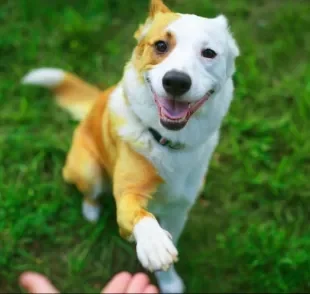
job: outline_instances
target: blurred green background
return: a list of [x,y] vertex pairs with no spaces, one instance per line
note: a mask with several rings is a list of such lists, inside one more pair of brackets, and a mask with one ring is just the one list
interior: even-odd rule
[[[188,224],[179,244],[180,258],[177,268],[184,278],[189,292],[310,292],[310,228],[309,224],[310,206],[310,142],[309,138],[310,122],[310,6],[308,0],[166,0],[166,4],[177,11],[211,17],[223,12],[228,18],[242,54],[237,63],[235,99],[223,125],[221,140],[212,161],[205,188],[191,214]],[[0,292],[18,292],[17,277],[23,270],[36,270],[49,275],[58,288],[67,292],[98,292],[111,275],[122,270],[136,271],[140,269],[136,259],[134,247],[119,237],[115,221],[115,208],[112,197],[103,197],[104,210],[98,225],[86,224],[81,215],[81,195],[73,188],[63,183],[61,171],[75,125],[68,116],[54,105],[49,92],[39,88],[24,87],[19,84],[20,79],[30,68],[46,66],[59,67],[76,73],[83,78],[102,87],[115,83],[120,79],[124,63],[129,57],[135,43],[132,36],[139,23],[145,19],[148,6],[148,0],[117,1],[107,0],[52,0],[12,0],[0,2],[0,268]]]

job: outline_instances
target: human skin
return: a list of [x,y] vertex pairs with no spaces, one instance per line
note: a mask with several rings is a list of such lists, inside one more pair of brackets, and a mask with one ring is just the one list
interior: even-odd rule
[[[143,273],[138,273],[133,275],[127,272],[120,272],[114,276],[102,290],[101,294],[108,293],[158,293],[158,288],[151,284],[147,275]],[[52,284],[48,278],[41,274],[34,272],[24,272],[19,279],[19,283],[21,287],[25,289],[29,293],[35,294],[44,293],[60,293],[60,291]]]

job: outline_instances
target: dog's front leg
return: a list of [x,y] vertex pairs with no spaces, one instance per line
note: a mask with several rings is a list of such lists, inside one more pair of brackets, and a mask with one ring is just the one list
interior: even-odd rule
[[[191,203],[185,203],[178,204],[180,203],[174,203],[168,206],[168,205],[162,210],[162,214],[159,215],[160,223],[162,227],[170,232],[173,238],[174,243],[176,247],[179,238],[181,235],[185,225],[188,217],[188,213],[192,205]],[[173,266],[166,272],[160,271],[155,273],[160,289],[162,293],[183,293],[185,289],[184,284],[181,278],[178,274]]]
[[150,271],[161,270],[167,270],[173,262],[177,260],[178,253],[172,241],[171,235],[161,227],[153,215],[147,211],[147,205],[158,186],[162,181],[154,168],[149,161],[142,156],[132,150],[127,144],[123,143],[119,150],[119,154],[115,168],[113,180],[113,184],[114,196],[116,200],[117,212],[117,219],[121,236],[127,239],[132,239],[136,241],[137,245],[137,254],[140,261],[143,266]]

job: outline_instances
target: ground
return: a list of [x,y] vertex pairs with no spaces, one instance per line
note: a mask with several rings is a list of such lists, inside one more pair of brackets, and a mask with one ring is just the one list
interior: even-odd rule
[[[309,179],[310,167],[310,65],[310,8],[308,0],[290,0],[167,0],[167,4],[178,11],[212,17],[220,13],[227,15],[242,54],[237,63],[235,99],[222,127],[221,140],[212,161],[204,190],[193,210],[179,246],[180,260],[177,266],[190,292],[310,292],[310,183]],[[43,89],[20,86],[19,80],[30,68],[46,66],[60,67],[73,72],[103,88],[119,80],[122,68],[134,45],[133,33],[138,23],[144,19],[148,4],[146,0],[116,1],[93,0],[63,1],[14,0],[1,2],[0,11],[0,194],[0,292],[20,292],[17,282],[18,275],[25,270],[36,270],[49,275],[57,287],[67,292],[98,291],[113,274],[121,270],[135,271],[140,269],[136,259],[134,247],[119,237],[115,220],[115,205],[109,194],[103,200],[103,213],[97,226],[85,222],[81,215],[81,197],[75,188],[65,184],[61,177],[61,171],[70,142],[75,123],[54,105],[49,92]]]

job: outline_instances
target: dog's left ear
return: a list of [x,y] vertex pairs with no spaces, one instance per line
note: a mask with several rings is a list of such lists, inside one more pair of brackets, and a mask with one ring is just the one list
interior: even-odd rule
[[227,62],[227,66],[226,71],[227,77],[231,77],[234,74],[235,70],[235,59],[240,55],[240,51],[237,44],[230,31],[228,22],[227,18],[223,15],[219,15],[213,20],[216,21],[227,33],[228,51]]
[[143,36],[144,35],[155,16],[156,14],[161,13],[168,13],[172,11],[164,4],[162,0],[151,0],[150,3],[149,12],[149,16],[146,21],[145,24],[139,26],[138,30],[136,31],[134,35],[135,39],[139,41]]

